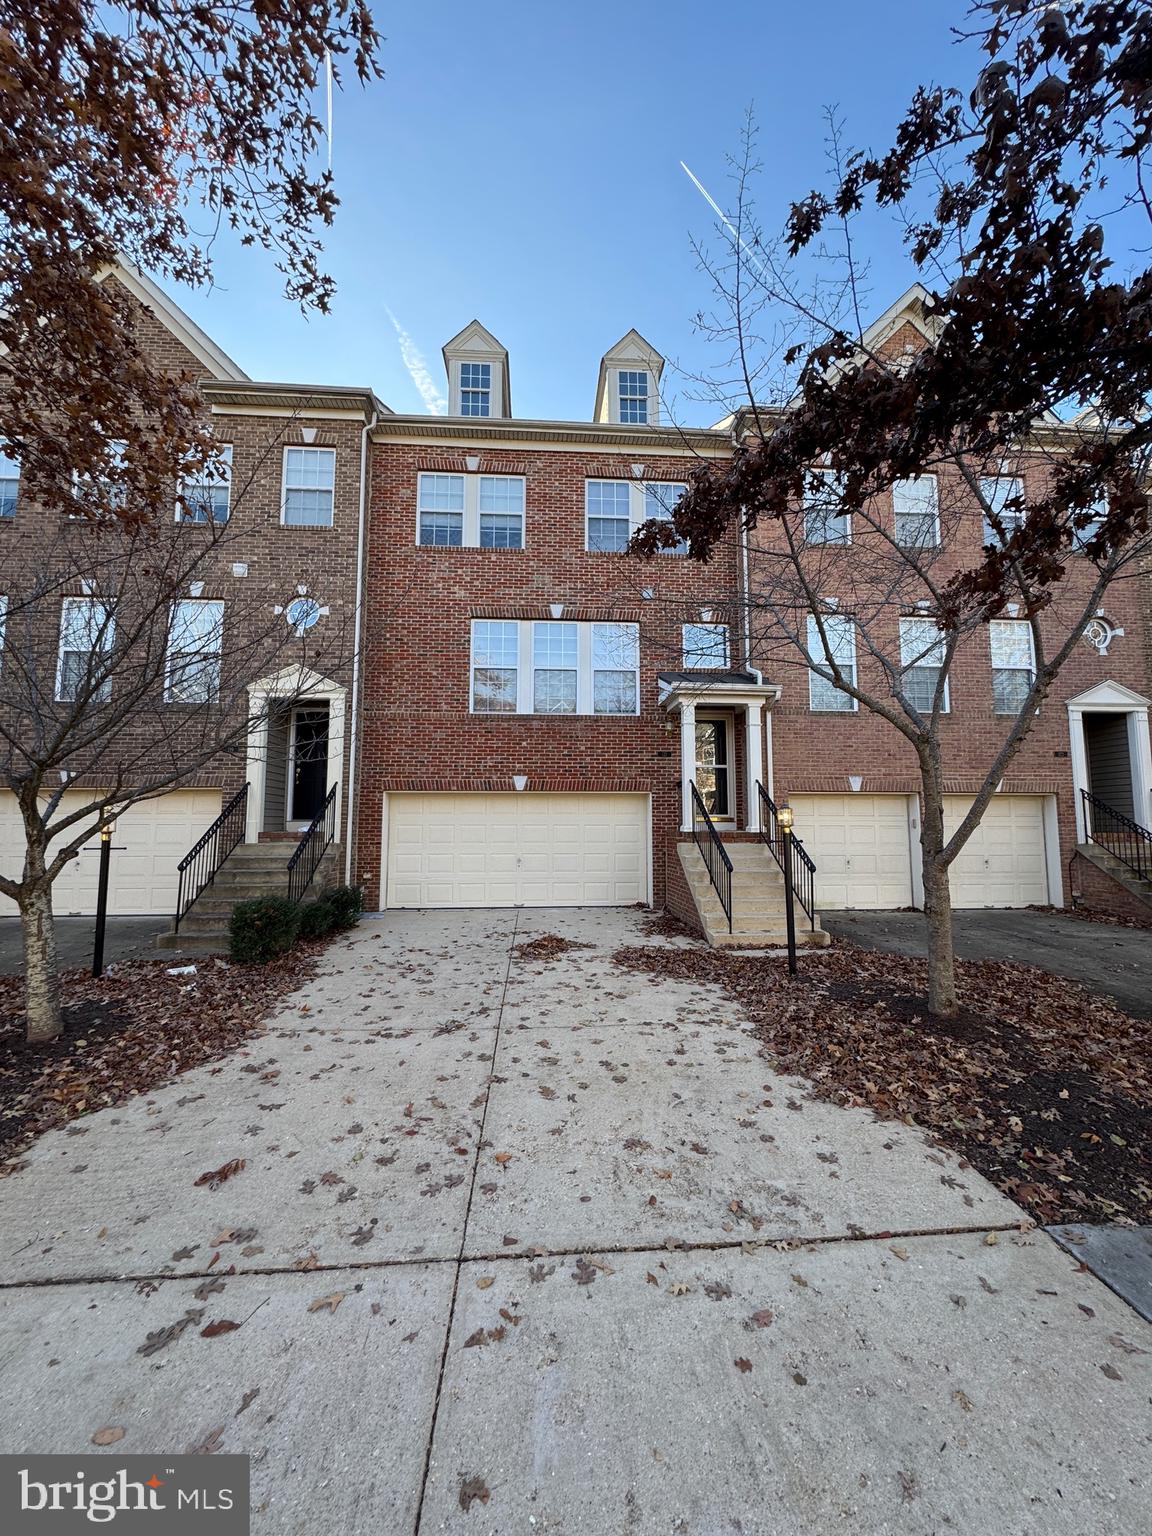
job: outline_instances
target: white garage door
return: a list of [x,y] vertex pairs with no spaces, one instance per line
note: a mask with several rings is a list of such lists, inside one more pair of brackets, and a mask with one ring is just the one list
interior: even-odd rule
[[646,796],[598,794],[396,794],[387,796],[387,857],[385,905],[391,908],[622,905],[648,900],[648,801]]
[[[980,823],[951,867],[951,891],[953,907],[1014,907],[1049,902],[1042,797],[994,795]],[[945,829],[948,836],[956,829],[971,803],[969,798],[947,797],[945,803]]]
[[795,830],[816,864],[816,904],[818,909],[885,909],[912,906],[911,854],[907,796],[828,795],[790,796]]
[[[108,912],[120,915],[165,915],[174,912],[177,895],[177,863],[220,813],[222,800],[220,790],[179,790],[130,808],[117,819],[110,865]],[[87,915],[95,912],[99,857],[95,840],[61,873],[53,887],[53,908],[57,915]],[[5,873],[18,878],[23,868],[23,822],[9,794],[0,801],[0,865]],[[61,816],[89,802],[90,796],[81,792],[67,792],[61,802]],[[0,897],[0,910],[15,911],[15,905]]]

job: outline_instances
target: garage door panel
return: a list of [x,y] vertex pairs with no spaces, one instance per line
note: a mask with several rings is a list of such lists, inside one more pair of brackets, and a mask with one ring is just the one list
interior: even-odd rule
[[[1010,907],[1047,904],[1049,897],[1045,841],[1043,796],[993,796],[982,819],[951,867],[952,904],[957,908]],[[953,796],[945,799],[945,833],[950,836],[961,823],[971,804],[970,798]]]
[[389,907],[525,906],[629,904],[647,899],[648,797],[635,795],[526,794],[480,793],[472,795],[397,794],[388,797],[386,902]]
[[796,795],[789,800],[794,811],[796,831],[816,865],[816,901],[818,909],[885,909],[908,906],[912,903],[911,858],[907,796],[825,795]]

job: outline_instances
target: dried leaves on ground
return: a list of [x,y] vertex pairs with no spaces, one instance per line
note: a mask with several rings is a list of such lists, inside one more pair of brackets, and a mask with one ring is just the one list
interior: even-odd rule
[[318,949],[298,950],[263,967],[237,967],[209,956],[198,962],[196,975],[168,975],[171,960],[125,961],[95,980],[84,970],[63,974],[64,1032],[53,1041],[25,1044],[22,977],[0,977],[0,1173],[12,1170],[12,1161],[38,1135],[87,1113],[151,1091],[181,1072],[216,1059],[240,1045],[285,996],[313,974]]
[[842,1105],[870,1107],[881,1115],[925,1127],[1043,1223],[1074,1221],[1152,1221],[1152,1020],[1136,1020],[1075,982],[1028,966],[996,962],[960,963],[957,969],[964,1010],[956,1019],[936,1019],[928,1014],[926,961],[839,944],[830,953],[802,959],[800,977],[790,983],[784,961],[727,954],[702,947],[626,947],[613,956],[622,967],[680,980],[721,985],[739,1002],[780,1070],[809,1078],[818,1096]]
[[591,949],[593,946],[587,943],[570,940],[555,934],[544,934],[533,940],[522,943],[514,948],[513,952],[520,960],[543,960],[553,958],[575,950]]

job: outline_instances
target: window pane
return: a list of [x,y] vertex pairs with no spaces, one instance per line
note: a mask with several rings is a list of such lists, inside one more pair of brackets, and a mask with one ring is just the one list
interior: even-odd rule
[[534,670],[534,711],[538,713],[575,713],[577,700],[577,674],[575,670],[566,670],[538,668]]
[[635,672],[593,671],[593,710],[599,714],[634,714],[638,712],[636,680]]
[[513,669],[502,669],[478,666],[474,670],[474,712],[515,712],[517,700],[517,672]]
[[332,522],[332,492],[320,490],[289,490],[285,496],[284,523],[290,526],[330,526]]
[[533,660],[535,666],[575,668],[577,664],[578,640],[578,626],[574,623],[536,622],[533,628]]
[[625,623],[605,623],[592,625],[592,663],[594,668],[633,670],[638,666],[639,631],[637,625]]
[[1032,668],[1033,663],[1030,625],[1026,621],[1010,620],[991,621],[989,628],[992,666],[1003,668]]
[[197,523],[224,522],[229,515],[232,453],[232,445],[220,445],[216,463],[206,466],[185,478],[182,487],[183,508],[182,519]]
[[420,515],[420,545],[458,547],[462,546],[463,524],[463,513],[429,512],[422,511]]
[[438,510],[463,511],[465,494],[465,483],[463,475],[421,474],[419,478],[419,507],[423,510]]
[[805,482],[804,503],[805,540],[811,544],[850,543],[850,526],[848,515],[841,510],[843,478],[831,471],[811,471]]
[[589,480],[586,484],[587,546],[590,551],[609,552],[622,552],[627,549],[630,533],[630,520],[629,483],[615,481]]
[[938,543],[938,484],[936,475],[926,475],[921,477],[896,482],[892,488],[894,516],[894,534],[898,544],[910,549],[933,547]]
[[489,513],[482,513],[480,517],[479,542],[481,548],[521,549],[523,545],[523,525],[521,516]]
[[[823,621],[829,651],[847,679],[855,683],[855,642],[854,625],[852,620],[837,616],[825,616]],[[856,702],[829,681],[811,669],[809,673],[810,705],[814,710],[838,712],[853,712]],[[825,649],[815,617],[809,616],[807,623],[808,650],[816,662],[827,666]]]
[[520,549],[523,545],[524,481],[516,477],[482,476],[479,483],[479,542],[481,548],[501,548]]
[[331,526],[333,521],[333,498],[335,451],[331,449],[309,448],[288,448],[285,458],[284,524],[295,526]]
[[473,706],[475,712],[515,713],[517,705],[517,680],[519,629],[517,622],[477,620],[472,625]]
[[902,666],[906,667],[923,664],[939,667],[943,665],[945,638],[937,625],[932,619],[904,618],[899,623]]
[[522,514],[524,506],[524,481],[517,477],[481,476],[479,484],[479,507],[481,511],[515,513]]
[[[688,488],[682,483],[668,483],[666,484],[648,484],[644,486],[644,520],[672,521],[674,510]],[[686,553],[688,547],[685,541],[678,539],[677,543],[664,552],[676,554]]]
[[725,669],[728,665],[728,626],[723,624],[685,624],[683,628],[683,666],[689,669],[698,668]]
[[588,521],[588,550],[594,552],[623,552],[627,550],[629,541],[629,524],[627,519],[611,519],[590,517]]
[[0,518],[9,518],[14,516],[19,492],[20,470],[18,462],[9,454],[0,452]]
[[[910,667],[903,673],[902,682],[903,689],[908,702],[921,714],[931,714],[933,707],[940,668],[929,666]],[[942,708],[947,708],[946,695],[942,702]]]
[[620,419],[622,423],[645,424],[648,420],[648,408],[649,376],[647,371],[625,370],[619,373],[619,393]]
[[1017,715],[1025,704],[1032,685],[1032,669],[993,670],[993,692],[995,713]]
[[[990,477],[980,479],[980,490],[991,511],[1000,518],[1008,535],[1023,521],[1024,511],[1023,506],[1009,507],[1007,503],[1023,497],[1023,482],[1016,477]],[[985,543],[999,543],[1000,537],[986,514],[983,520],[983,537]]]

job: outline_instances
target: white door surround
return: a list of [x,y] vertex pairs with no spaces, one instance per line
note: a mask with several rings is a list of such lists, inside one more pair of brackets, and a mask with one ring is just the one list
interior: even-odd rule
[[[780,684],[727,683],[714,684],[703,678],[699,681],[679,681],[669,686],[661,698],[666,710],[679,713],[682,811],[681,831],[692,832],[694,819],[691,793],[696,771],[696,728],[697,710],[707,713],[720,710],[743,712],[745,723],[745,831],[760,831],[759,800],[755,787],[759,780],[771,792],[772,776],[770,714],[769,719],[767,776],[764,764],[764,717],[781,694]],[[734,743],[733,760],[739,747]],[[728,770],[733,774],[735,761]]]
[[1152,749],[1149,732],[1149,699],[1118,683],[1106,681],[1068,700],[1069,730],[1075,809],[1077,843],[1085,843],[1087,832],[1080,790],[1090,791],[1088,760],[1084,729],[1084,715],[1100,713],[1122,714],[1127,716],[1129,756],[1132,778],[1132,795],[1135,819],[1141,826],[1152,830]]
[[327,781],[329,786],[336,785],[335,824],[339,839],[344,786],[342,782],[345,738],[345,707],[346,691],[344,687],[305,668],[290,668],[249,685],[249,726],[246,776],[250,785],[247,812],[246,842],[257,842],[262,828],[267,774],[268,724],[270,711],[278,703],[328,702],[329,710]]

